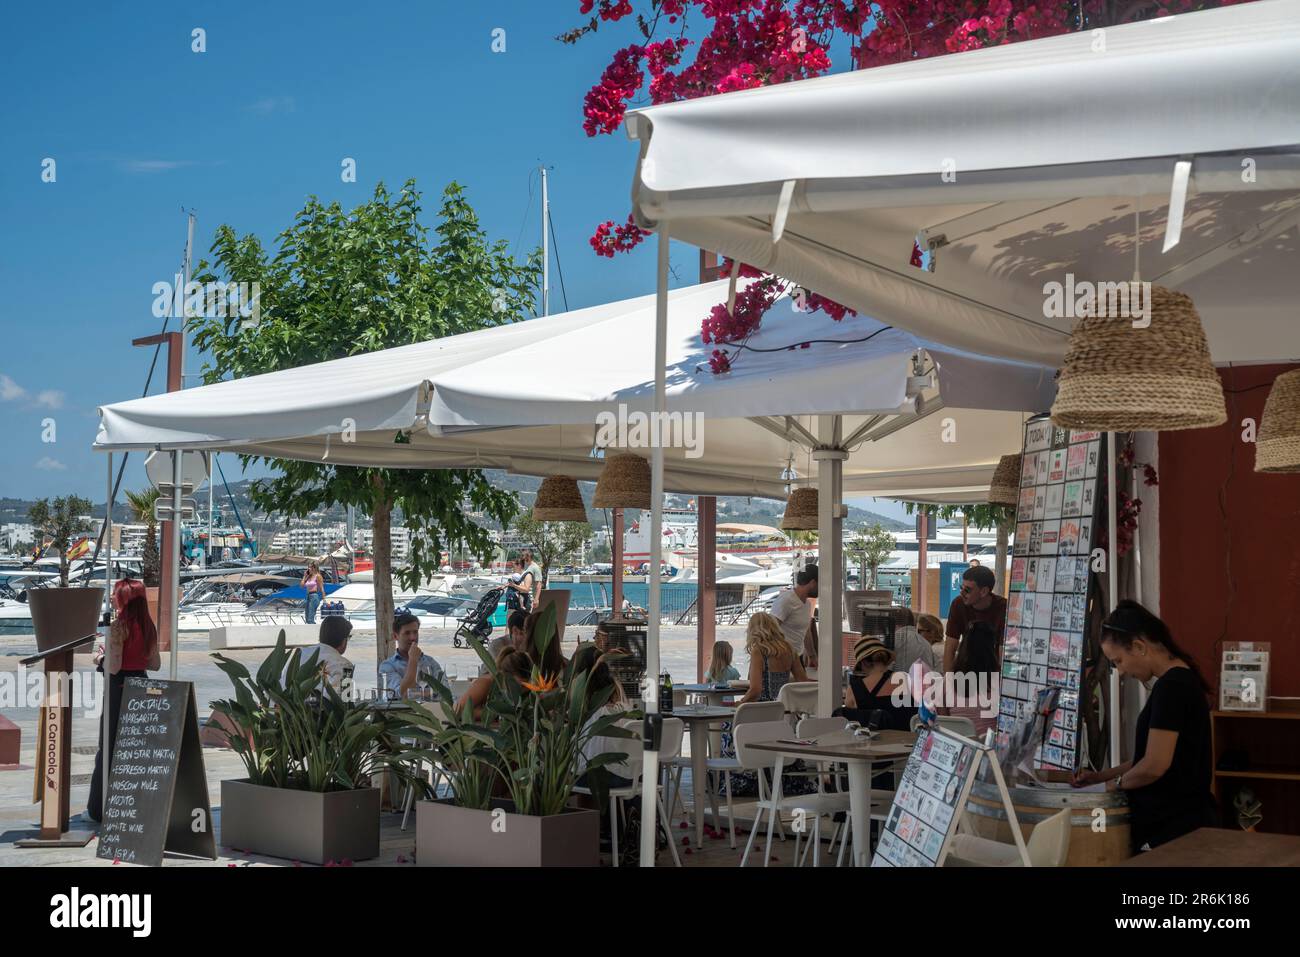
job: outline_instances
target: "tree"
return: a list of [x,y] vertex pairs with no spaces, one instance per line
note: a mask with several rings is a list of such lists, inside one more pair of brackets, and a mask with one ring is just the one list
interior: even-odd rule
[[146,532],[142,552],[142,580],[144,585],[150,587],[159,587],[161,578],[160,571],[161,562],[157,534],[157,525],[154,507],[161,494],[157,487],[139,491],[127,491],[126,496],[128,504],[136,520],[146,525]]
[[851,554],[858,557],[860,567],[859,576],[859,587],[865,587],[868,568],[870,572],[870,588],[877,588],[877,577],[880,566],[887,560],[896,546],[895,540],[882,524],[878,522],[868,525],[864,525],[850,542],[846,550]]
[[72,545],[73,536],[83,534],[92,530],[92,523],[84,517],[92,508],[90,500],[74,495],[50,499],[37,500],[29,509],[28,520],[37,529],[43,540],[49,539],[49,547],[54,548],[59,558],[59,578],[61,587],[68,587],[70,564],[67,553]]
[[[1153,17],[1227,5],[1243,0],[935,0],[627,0],[580,0],[579,14],[590,19],[556,38],[569,45],[602,30],[626,29],[635,40],[617,49],[598,81],[585,95],[582,124],[588,136],[611,134],[621,128],[627,108],[648,82],[649,102],[659,104],[819,76],[832,71],[831,47],[848,48],[847,69],[867,68],[1076,31],[1085,31]],[[727,351],[726,346],[744,344],[788,282],[755,270],[743,269],[741,274],[760,279],[737,296],[734,311],[717,304],[703,321],[702,340],[722,347],[714,350],[710,365],[715,373],[727,372],[738,350]],[[609,257],[634,249],[649,235],[629,217],[621,225],[609,220],[600,225],[589,241],[597,254]],[[806,289],[805,302],[810,312],[821,311],[838,322],[849,310]],[[921,266],[921,252],[914,244],[911,264]]]
[[949,521],[964,515],[969,525],[981,530],[993,528],[997,531],[994,574],[998,588],[1005,582],[1007,553],[1010,532],[1014,527],[1016,510],[1014,506],[983,503],[937,506],[911,502],[903,502],[907,514],[913,514],[918,507],[927,515]]
[[[257,321],[213,315],[189,320],[196,347],[206,351],[205,381],[247,376],[424,341],[527,318],[540,280],[540,254],[517,263],[504,240],[490,241],[457,183],[446,186],[433,237],[420,220],[420,194],[409,180],[395,197],[380,183],[371,200],[346,213],[337,201],[327,206],[313,196],[278,237],[279,249],[269,257],[256,235],[238,236],[229,224],[219,227],[212,245],[213,263],[201,262],[194,277],[197,282],[257,283],[260,290]],[[509,523],[518,507],[513,494],[493,488],[478,469],[376,469],[270,459],[277,476],[254,483],[250,490],[256,508],[298,518],[327,507],[353,505],[371,518],[374,535],[374,579],[379,659],[391,655],[391,635],[382,623],[391,619],[393,607],[390,529],[394,509],[400,509],[410,533],[409,559],[399,578],[410,588],[437,570],[444,542],[461,542],[479,554],[491,549],[487,531],[468,515],[475,511],[501,524]],[[409,434],[396,433],[393,443],[409,443]]]
[[514,528],[520,538],[532,544],[542,571],[542,587],[546,588],[549,582],[549,570],[551,566],[572,557],[585,543],[590,534],[590,525],[585,522],[547,522],[535,520],[530,513],[524,512],[515,521]]

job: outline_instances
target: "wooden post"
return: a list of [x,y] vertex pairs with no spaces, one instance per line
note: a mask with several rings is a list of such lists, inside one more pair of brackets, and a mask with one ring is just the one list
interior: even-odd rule
[[914,607],[918,614],[926,613],[926,573],[928,561],[928,516],[923,509],[918,513],[917,524],[918,552],[918,569],[916,593],[914,597]]
[[711,657],[716,635],[716,496],[698,496],[697,504],[697,682],[703,682],[705,664]]
[[962,529],[963,539],[962,546],[963,562],[969,562],[968,545],[968,516],[963,512],[962,521]]
[[622,618],[624,524],[624,514],[622,508],[613,508],[612,513],[611,553],[612,561],[611,577],[612,611],[611,618],[618,619]]

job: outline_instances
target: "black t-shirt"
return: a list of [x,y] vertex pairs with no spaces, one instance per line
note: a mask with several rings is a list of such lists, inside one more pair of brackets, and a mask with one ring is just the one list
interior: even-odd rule
[[1154,847],[1203,826],[1214,826],[1217,822],[1217,812],[1211,791],[1212,769],[1209,707],[1196,675],[1188,667],[1171,667],[1157,680],[1137,721],[1133,760],[1135,764],[1145,756],[1150,729],[1176,731],[1178,736],[1171,765],[1161,778],[1147,786],[1126,790],[1132,813],[1132,837],[1135,850],[1147,843]]

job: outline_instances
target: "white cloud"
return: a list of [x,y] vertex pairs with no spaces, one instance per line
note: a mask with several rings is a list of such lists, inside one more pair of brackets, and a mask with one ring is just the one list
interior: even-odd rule
[[5,401],[10,401],[21,400],[27,396],[27,392],[12,379],[7,375],[0,373],[0,400]]
[[127,172],[148,174],[169,171],[181,168],[197,165],[197,161],[191,160],[159,160],[130,159],[119,162],[119,168]]
[[272,96],[259,99],[247,107],[248,111],[262,115],[268,115],[278,112],[292,112],[295,108],[295,99],[290,96]]
[[62,408],[64,400],[64,393],[57,390],[43,390],[37,394],[35,401],[37,406],[50,409],[57,409]]
[[34,396],[6,374],[0,373],[0,401],[7,401],[26,402],[38,408],[59,409],[63,407],[65,395],[62,391],[51,389],[42,390]]
[[37,461],[34,468],[45,471],[62,471],[67,469],[67,466],[57,460],[46,456]]

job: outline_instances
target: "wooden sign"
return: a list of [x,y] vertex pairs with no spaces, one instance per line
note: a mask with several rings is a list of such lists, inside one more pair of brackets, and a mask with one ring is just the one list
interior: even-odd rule
[[124,687],[108,785],[104,798],[97,857],[106,859],[151,866],[161,865],[164,851],[213,858],[217,857],[192,683],[146,678],[127,678]]
[[1035,768],[1071,770],[1076,766],[1083,723],[1079,701],[1087,630],[1087,601],[1092,570],[1091,551],[1099,536],[1101,490],[1106,471],[1104,435],[1097,432],[1072,431],[1054,426],[1048,418],[1035,418],[1026,423],[1016,530],[1012,558],[1000,687],[998,742],[1002,749],[1008,748],[1012,731],[1034,711],[1040,690],[1058,688],[1057,710],[1050,716],[1032,760]]

